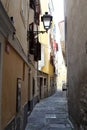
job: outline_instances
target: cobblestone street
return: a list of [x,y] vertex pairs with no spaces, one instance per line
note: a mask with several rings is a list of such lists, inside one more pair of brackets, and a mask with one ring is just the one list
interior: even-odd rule
[[42,100],[37,104],[28,118],[28,122],[26,128],[26,130],[74,130],[72,125],[70,121],[69,122],[68,113],[67,106],[67,102],[65,94],[65,92],[57,91],[59,92],[57,92],[52,96]]

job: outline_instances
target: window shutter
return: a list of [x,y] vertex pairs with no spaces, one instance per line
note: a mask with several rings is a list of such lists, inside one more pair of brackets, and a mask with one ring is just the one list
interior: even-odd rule
[[56,51],[58,51],[58,43],[56,43]]
[[34,54],[34,47],[35,39],[34,36],[35,38],[34,34],[33,29],[34,31],[34,23],[31,23],[29,26],[29,52],[30,54]]
[[53,60],[53,56],[51,54],[50,57],[50,64],[53,65],[54,64]]
[[30,54],[34,54],[34,41],[35,43],[34,39],[34,35],[31,31],[29,37],[30,37],[29,40],[29,52]]
[[37,40],[34,45],[34,60],[36,61],[41,60],[41,46],[40,42],[36,39]]
[[35,0],[30,0],[30,6],[34,11],[35,9]]
[[38,41],[38,60],[41,60],[41,45]]
[[38,44],[36,42],[34,45],[34,60],[37,61],[38,61]]

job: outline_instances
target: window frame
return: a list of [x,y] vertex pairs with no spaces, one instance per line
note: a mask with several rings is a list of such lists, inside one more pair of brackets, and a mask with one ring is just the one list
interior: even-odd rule
[[25,28],[26,28],[27,22],[26,24],[27,11],[27,0],[21,0],[21,5],[20,3],[21,6],[20,13],[22,20],[23,23]]

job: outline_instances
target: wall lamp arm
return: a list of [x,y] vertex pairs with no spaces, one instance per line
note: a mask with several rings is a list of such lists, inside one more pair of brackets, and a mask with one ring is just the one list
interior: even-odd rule
[[49,31],[45,30],[47,31],[28,31],[28,34],[33,33],[35,36],[38,35],[42,33],[43,35],[43,33],[47,33]]

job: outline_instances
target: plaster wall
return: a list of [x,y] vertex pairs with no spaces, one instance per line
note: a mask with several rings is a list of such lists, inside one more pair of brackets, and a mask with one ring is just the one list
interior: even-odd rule
[[[86,93],[83,92],[87,92],[87,88],[85,87],[84,87],[87,83],[87,47],[87,2],[86,0],[80,1],[82,0],[65,0],[65,20],[66,24],[65,28],[66,36],[66,49],[67,65],[67,69],[68,87],[68,100],[69,112],[70,116],[77,124],[79,126],[83,125],[84,120],[83,117],[86,118],[86,114],[84,113],[86,106],[87,103],[84,103],[84,100],[87,100],[86,97]],[[85,104],[85,108],[83,108],[83,103]],[[84,95],[84,98],[82,98],[82,95]],[[85,119],[86,121],[87,121],[87,119]]]
[[24,51],[27,56],[27,50],[28,52],[27,47],[28,49],[27,40],[27,28],[29,21],[28,17],[29,9],[29,1],[27,0],[24,1],[26,2],[22,2],[22,0],[18,0],[20,1],[16,0],[15,1],[13,0],[1,0],[6,11],[10,19],[10,17],[13,17],[13,21],[15,21],[13,23],[16,30],[16,36],[18,39],[20,43],[21,44]]
[[24,106],[27,101],[28,97],[27,98],[28,94],[28,91],[27,93],[28,87],[28,68],[27,66],[17,53],[12,48],[8,43],[9,49],[9,53],[6,52],[6,44],[4,44],[3,57],[3,66],[2,83],[2,87],[3,85],[2,90],[2,128],[4,128],[11,119],[15,116],[16,116],[16,100],[17,92],[16,94],[17,90],[17,78],[21,78],[21,109]]

